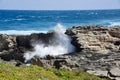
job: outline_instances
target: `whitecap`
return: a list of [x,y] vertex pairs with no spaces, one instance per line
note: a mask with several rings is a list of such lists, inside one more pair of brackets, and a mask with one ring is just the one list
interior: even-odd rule
[[4,34],[13,35],[29,35],[33,33],[46,33],[48,31],[43,31],[31,30],[3,30],[5,31],[0,31],[0,34]]
[[120,26],[120,22],[110,22],[110,25],[108,26]]
[[11,20],[18,21],[22,21],[27,19],[21,18],[16,18],[18,19],[13,19]]

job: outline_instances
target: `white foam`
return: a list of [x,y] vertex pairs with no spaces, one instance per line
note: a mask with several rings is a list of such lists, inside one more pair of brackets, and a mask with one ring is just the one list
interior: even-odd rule
[[0,20],[1,21],[5,22],[16,21],[21,21],[26,20],[28,19],[21,18],[18,18],[14,19],[10,19]]
[[46,33],[48,31],[43,31],[31,30],[26,31],[24,30],[3,30],[5,31],[0,31],[0,34],[4,34],[13,35],[29,35],[33,33]]
[[27,19],[19,18],[18,19],[14,19],[12,20],[22,21]]
[[110,26],[120,26],[120,22],[110,22]]
[[57,24],[57,25],[54,29],[55,33],[54,42],[58,44],[56,44],[52,43],[55,45],[50,44],[52,45],[45,46],[45,44],[41,44],[39,43],[36,45],[34,44],[35,51],[33,52],[29,52],[25,53],[24,58],[25,56],[26,61],[27,61],[34,57],[35,56],[41,57],[45,57],[47,55],[53,55],[54,56],[63,54],[70,53],[74,51],[74,47],[71,43],[71,41],[70,37],[64,34],[66,30],[61,24]]
[[88,15],[97,15],[99,13],[95,12],[92,12],[88,13]]

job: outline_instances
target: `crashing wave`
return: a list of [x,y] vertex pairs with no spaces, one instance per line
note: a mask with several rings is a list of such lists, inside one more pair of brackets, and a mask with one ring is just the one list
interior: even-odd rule
[[27,61],[31,59],[35,56],[41,57],[45,57],[47,55],[52,55],[53,56],[60,55],[73,52],[74,51],[74,47],[71,43],[71,41],[70,37],[65,34],[66,29],[60,24],[57,24],[53,30],[55,35],[54,36],[52,40],[54,40],[52,43],[52,44],[46,46],[45,44],[41,43],[33,44],[35,51],[31,52],[28,52],[24,54],[24,56],[26,60]]

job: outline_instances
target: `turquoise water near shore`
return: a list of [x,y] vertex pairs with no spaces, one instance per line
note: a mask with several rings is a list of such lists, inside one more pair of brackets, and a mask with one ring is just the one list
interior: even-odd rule
[[38,32],[45,32],[52,29],[53,27],[59,23],[67,28],[69,28],[73,26],[82,25],[100,25],[111,26],[120,25],[120,10],[75,10],[69,11],[71,10],[66,11],[52,10],[54,11],[46,10],[35,11],[15,10],[0,10],[0,33],[10,33],[14,34],[19,33],[24,34]]

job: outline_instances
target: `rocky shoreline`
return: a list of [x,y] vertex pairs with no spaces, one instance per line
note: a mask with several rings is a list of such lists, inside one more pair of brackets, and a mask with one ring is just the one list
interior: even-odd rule
[[[63,55],[55,56],[51,56],[49,55],[44,58],[35,57],[31,60],[26,63],[31,63],[35,65],[41,66],[47,68],[55,68],[59,69],[64,68],[70,70],[82,69],[88,73],[96,75],[100,77],[106,77],[110,79],[120,80],[120,37],[120,27],[118,26],[113,27],[95,26],[77,26],[79,27],[75,27],[68,29],[67,30],[65,34],[69,35],[70,36],[72,40],[71,43],[75,46],[76,50],[72,53],[67,54]],[[0,55],[1,61],[3,61],[7,63],[16,65],[17,66],[22,66],[26,64],[24,61],[25,61],[24,57],[24,53],[28,51],[34,51],[34,49],[31,43],[37,44],[38,43],[43,43],[47,45],[51,44],[54,40],[53,41],[54,32],[50,32],[45,34],[43,33],[27,35],[11,35],[1,34],[0,37]]]

